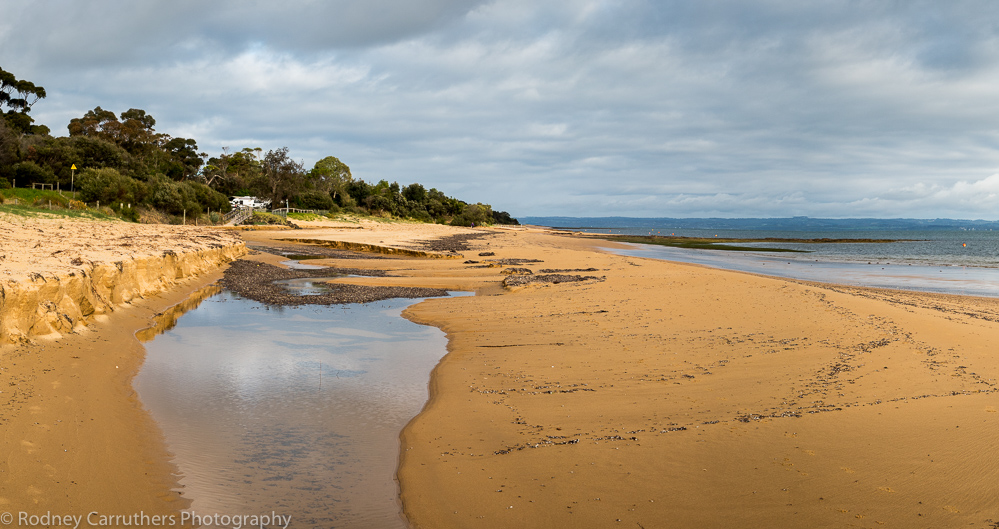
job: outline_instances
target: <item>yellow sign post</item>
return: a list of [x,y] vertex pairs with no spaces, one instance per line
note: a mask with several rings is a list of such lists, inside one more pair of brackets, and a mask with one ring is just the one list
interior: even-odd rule
[[75,197],[75,171],[77,168],[75,164],[72,164],[71,169],[71,190],[74,194],[74,199]]

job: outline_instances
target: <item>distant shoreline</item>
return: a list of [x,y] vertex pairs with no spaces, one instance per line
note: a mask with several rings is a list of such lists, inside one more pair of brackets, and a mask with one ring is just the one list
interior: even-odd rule
[[808,250],[803,250],[763,247],[737,246],[730,243],[753,243],[758,242],[769,243],[829,244],[852,243],[875,243],[914,242],[920,239],[883,239],[861,238],[780,238],[776,237],[754,238],[706,238],[700,237],[649,235],[604,235],[582,232],[583,236],[619,242],[646,244],[683,248],[730,251],[810,253]]
[[913,230],[961,229],[976,230],[999,230],[999,220],[893,218],[889,219],[867,218],[847,218],[841,219],[798,217],[772,218],[682,218],[658,217],[599,217],[519,216],[520,223],[564,229],[580,230],[595,229],[634,229],[653,226],[672,229],[811,231]]

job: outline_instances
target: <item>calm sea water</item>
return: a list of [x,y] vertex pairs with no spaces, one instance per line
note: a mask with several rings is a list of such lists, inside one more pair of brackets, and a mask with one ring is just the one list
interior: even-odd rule
[[809,254],[780,254],[791,259],[862,263],[886,263],[937,266],[964,266],[986,268],[999,268],[999,231],[961,230],[853,230],[845,231],[741,230],[671,229],[663,226],[645,226],[630,228],[602,229],[589,229],[583,228],[576,230],[591,233],[638,235],[669,235],[712,238],[779,238],[812,239],[825,238],[895,240],[899,242],[869,243],[744,243],[739,245],[804,250]]
[[583,232],[619,235],[669,235],[712,238],[782,238],[805,239],[829,238],[891,240],[898,242],[858,243],[740,243],[741,246],[752,246],[804,250],[809,253],[761,252],[743,252],[670,248],[651,245],[634,245],[628,250],[613,250],[621,254],[700,264],[721,268],[806,280],[863,286],[994,297],[999,297],[999,231],[954,229],[914,230],[759,230],[679,229],[655,224],[621,228],[575,228]]
[[[446,352],[446,338],[439,329],[413,324],[400,316],[402,309],[420,300],[396,299],[357,305],[333,306],[271,307],[224,292],[210,297],[178,319],[175,326],[146,344],[147,358],[133,384],[142,401],[162,429],[181,474],[182,494],[192,501],[191,510],[198,514],[246,515],[275,513],[293,516],[292,527],[406,528],[401,516],[395,479],[401,429],[425,404],[430,371]],[[313,280],[295,280],[286,286],[305,295],[322,287]]]

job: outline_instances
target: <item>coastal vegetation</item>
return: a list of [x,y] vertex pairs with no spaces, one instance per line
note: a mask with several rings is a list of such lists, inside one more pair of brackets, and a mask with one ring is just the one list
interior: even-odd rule
[[159,217],[212,220],[210,213],[230,210],[229,196],[254,196],[269,200],[274,207],[283,207],[451,224],[455,225],[518,224],[516,219],[483,203],[468,203],[416,182],[405,186],[383,179],[373,184],[353,176],[348,165],[333,155],[322,158],[309,169],[291,157],[287,146],[265,151],[261,147],[224,148],[214,156],[201,151],[195,138],[176,137],[156,130],[156,119],[144,110],[132,108],[116,114],[99,106],[68,122],[68,136],[53,137],[48,127],[36,124],[30,114],[33,105],[47,96],[45,90],[0,68],[0,188],[42,186],[69,193],[90,207],[108,207],[115,215],[128,220]]

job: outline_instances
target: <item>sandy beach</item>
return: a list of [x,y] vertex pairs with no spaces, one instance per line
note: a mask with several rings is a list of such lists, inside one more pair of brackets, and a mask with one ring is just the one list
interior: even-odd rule
[[[614,256],[595,249],[607,243],[531,230],[512,230],[473,241],[464,261],[411,261],[393,273],[406,278],[352,278],[350,283],[476,289],[478,297],[428,300],[406,311],[407,318],[444,329],[449,339],[449,353],[434,372],[429,405],[404,431],[400,477],[404,509],[415,527],[706,527],[724,527],[749,523],[780,527],[987,526],[999,517],[993,500],[998,466],[988,457],[999,407],[994,391],[999,367],[992,354],[999,334],[999,301],[802,283],[682,264]],[[529,268],[535,276],[556,273],[602,278],[503,288],[504,269]]]
[[[344,284],[476,291],[477,296],[429,299],[403,313],[415,322],[440,327],[448,336],[448,353],[433,373],[427,407],[402,431],[399,476],[403,508],[413,527],[728,527],[754,524],[771,527],[989,527],[998,520],[999,464],[989,456],[999,418],[996,393],[999,300],[871,290],[790,281],[689,265],[612,255],[598,249],[610,243],[530,228],[456,228],[400,223],[302,223],[305,229],[239,232],[251,251],[270,247],[315,248],[318,241],[354,252],[349,258],[329,257],[318,264],[385,271],[386,275],[340,279]],[[169,513],[183,507],[157,427],[143,411],[128,383],[142,362],[142,348],[132,334],[195,289],[221,276],[218,264],[155,293],[136,296],[113,311],[51,339],[34,338],[4,347],[0,361],[4,430],[0,471],[0,510],[109,510]],[[250,259],[280,266],[281,257],[261,252]]]
[[191,291],[219,279],[222,265],[246,252],[241,241],[230,233],[204,229],[66,220],[13,218],[0,219],[0,289],[4,295],[0,306],[0,422],[0,511],[15,513],[85,515],[90,512],[112,515],[144,512],[152,516],[174,514],[186,503],[175,490],[175,473],[156,426],[137,399],[129,383],[143,362],[144,351],[133,333],[152,324],[156,315],[185,300]]

